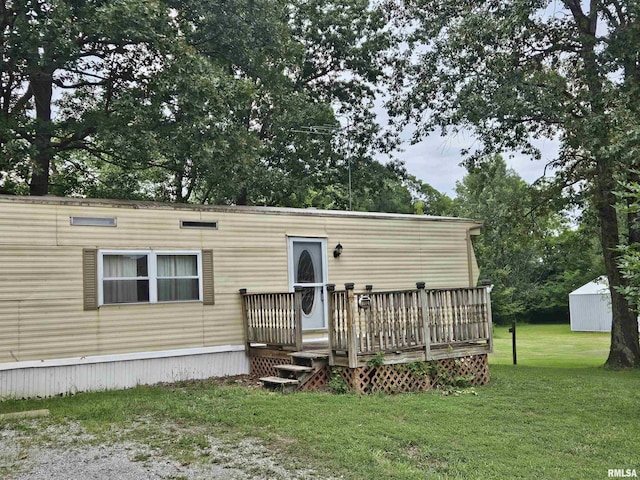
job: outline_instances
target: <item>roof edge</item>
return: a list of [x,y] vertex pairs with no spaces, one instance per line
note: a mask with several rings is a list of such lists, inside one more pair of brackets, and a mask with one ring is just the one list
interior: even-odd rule
[[9,203],[43,204],[54,205],[143,209],[173,210],[186,211],[237,213],[250,213],[284,215],[339,217],[399,219],[419,221],[435,221],[473,223],[479,228],[484,224],[480,221],[466,218],[394,213],[329,210],[310,208],[277,207],[261,206],[213,205],[187,204],[147,201],[107,199],[81,198],[49,196],[34,196],[0,195],[0,202]]

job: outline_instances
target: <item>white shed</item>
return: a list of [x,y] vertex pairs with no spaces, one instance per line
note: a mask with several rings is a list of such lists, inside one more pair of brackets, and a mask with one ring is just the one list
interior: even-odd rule
[[606,276],[602,276],[580,287],[569,294],[569,303],[571,330],[576,331],[610,332],[611,328],[612,318],[611,299],[608,284],[608,280]]

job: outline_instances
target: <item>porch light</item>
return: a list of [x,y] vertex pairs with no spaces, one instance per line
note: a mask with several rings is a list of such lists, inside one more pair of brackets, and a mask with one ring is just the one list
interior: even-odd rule
[[334,258],[338,258],[342,253],[343,249],[342,245],[339,242],[335,247],[333,253]]

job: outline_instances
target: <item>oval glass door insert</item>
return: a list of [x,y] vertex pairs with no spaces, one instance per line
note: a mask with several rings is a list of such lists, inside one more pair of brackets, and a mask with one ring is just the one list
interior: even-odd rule
[[[315,271],[312,258],[309,252],[306,249],[301,252],[298,263],[297,270],[297,283],[315,283]],[[315,287],[305,287],[302,292],[302,309],[305,315],[310,315],[313,309],[315,298]]]

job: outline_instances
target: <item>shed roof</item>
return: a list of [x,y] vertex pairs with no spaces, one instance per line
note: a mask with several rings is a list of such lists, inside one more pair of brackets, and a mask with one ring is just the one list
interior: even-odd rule
[[582,286],[570,293],[570,295],[578,295],[609,294],[608,279],[606,276],[601,276],[590,282]]

